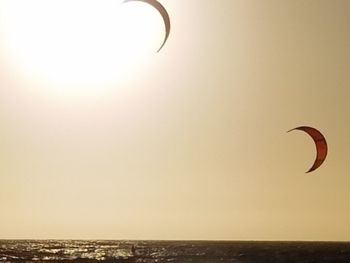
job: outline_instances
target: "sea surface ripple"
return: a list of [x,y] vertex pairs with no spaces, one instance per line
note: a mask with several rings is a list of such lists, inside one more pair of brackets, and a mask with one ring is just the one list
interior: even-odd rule
[[230,241],[121,241],[91,240],[0,240],[0,262],[87,262],[108,262],[125,263],[129,262],[138,263],[163,263],[167,262],[180,263],[214,263],[218,262],[225,263],[233,262],[240,263],[261,263],[268,262],[289,263],[296,262],[300,263],[341,262],[350,262],[350,243],[346,242],[294,242]]

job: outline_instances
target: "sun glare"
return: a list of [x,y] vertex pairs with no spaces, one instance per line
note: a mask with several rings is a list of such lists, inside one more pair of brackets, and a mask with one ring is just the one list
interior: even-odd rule
[[120,81],[131,77],[138,70],[150,60],[151,56],[155,56],[157,50],[163,39],[163,26],[160,15],[151,7],[141,2],[133,2],[122,4],[120,0],[29,0],[1,0],[1,10],[0,27],[6,55],[13,69],[25,79],[29,79],[38,83],[49,93],[55,92],[71,94],[79,94],[87,92],[98,93],[105,88],[116,87]]

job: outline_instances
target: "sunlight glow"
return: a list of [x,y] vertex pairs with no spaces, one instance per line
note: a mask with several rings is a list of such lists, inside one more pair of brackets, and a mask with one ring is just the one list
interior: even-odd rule
[[14,69],[25,79],[40,83],[46,92],[52,93],[69,94],[95,93],[103,92],[105,88],[115,88],[119,84],[145,65],[156,52],[163,38],[163,26],[160,15],[151,7],[144,3],[132,3],[121,4],[121,1],[111,0],[18,0],[1,0],[1,14],[0,23],[2,39],[6,54]]

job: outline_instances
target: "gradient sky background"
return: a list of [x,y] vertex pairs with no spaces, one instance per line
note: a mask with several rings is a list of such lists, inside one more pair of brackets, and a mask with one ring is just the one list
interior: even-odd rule
[[[154,31],[153,35],[144,35],[134,48],[147,42],[153,49],[144,51],[145,59],[134,62],[118,79],[98,80],[85,91],[84,84],[44,81],[46,74],[26,72],[15,55],[17,48],[8,39],[12,24],[32,25],[28,15],[24,21],[21,13],[29,9],[8,7],[9,0],[0,0],[0,188],[0,238],[185,239],[342,240],[350,240],[350,181],[349,172],[350,126],[348,120],[350,109],[350,1],[344,0],[263,0],[162,0],[171,18],[172,30],[168,41],[159,54],[155,52],[161,43],[164,29],[159,14],[144,3],[130,3],[130,12],[142,5],[147,17],[135,16],[141,29]],[[328,141],[329,155],[323,166],[313,173],[305,174],[315,159],[315,150],[311,138],[299,131],[285,133],[290,129],[301,125],[314,126],[324,133]],[[75,16],[81,24],[71,26],[89,32],[97,18],[73,8],[62,0],[59,17]],[[98,42],[96,50],[74,48],[74,34],[66,36],[65,44],[88,58],[104,48],[104,41]],[[28,28],[21,45],[43,45]],[[58,21],[56,27],[42,34],[65,36]],[[91,34],[84,37],[105,39],[114,33],[104,30],[98,38]],[[47,6],[41,10],[52,18],[52,10],[46,10]],[[61,69],[68,67],[71,62],[67,58]],[[149,24],[141,20],[147,18],[157,21]],[[136,33],[135,26],[127,32]],[[88,2],[97,6],[100,1]],[[80,57],[71,57],[76,63]]]

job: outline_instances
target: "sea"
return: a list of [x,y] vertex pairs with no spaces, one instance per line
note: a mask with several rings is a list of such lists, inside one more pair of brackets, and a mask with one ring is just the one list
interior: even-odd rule
[[317,263],[328,262],[345,262],[350,263],[350,242],[275,242],[253,241],[125,241],[97,240],[0,240],[0,262],[102,262],[131,263],[217,263],[215,262],[226,263],[232,262],[239,263],[263,263],[267,262],[272,263],[276,262],[281,263],[291,262],[296,263],[313,262]]

